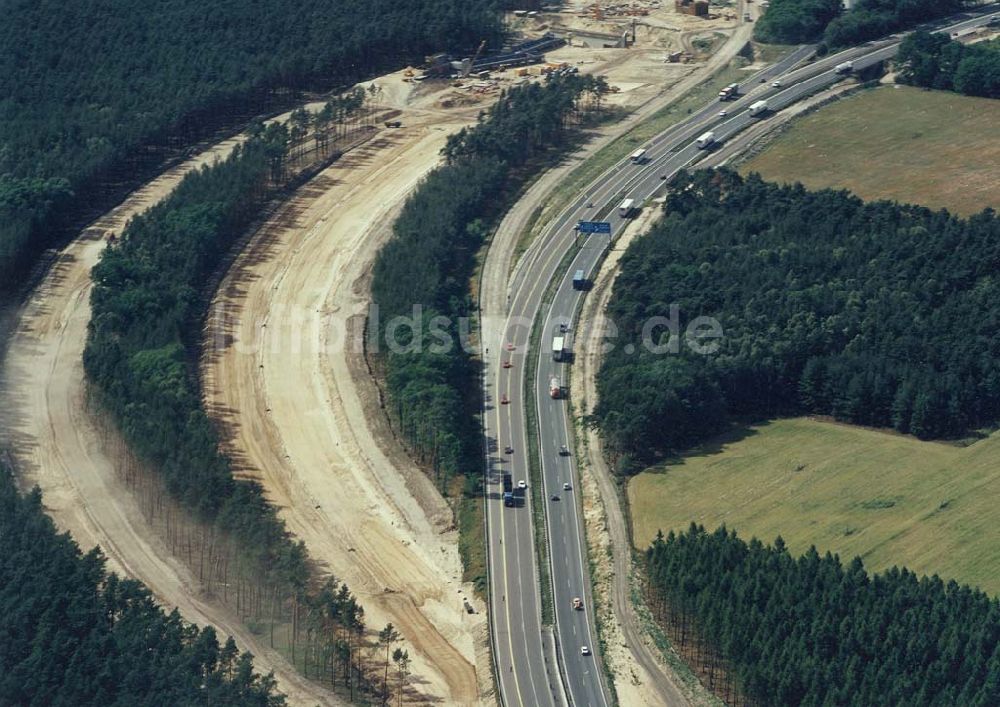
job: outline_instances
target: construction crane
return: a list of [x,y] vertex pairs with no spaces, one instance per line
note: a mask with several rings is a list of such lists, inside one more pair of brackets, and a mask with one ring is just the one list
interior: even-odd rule
[[483,52],[488,41],[484,39],[480,44],[472,60],[472,65],[476,62]]
[[487,42],[484,38],[480,44],[477,50],[474,55],[469,61],[468,65],[468,69],[462,74],[467,77],[472,70],[472,68],[485,49]]

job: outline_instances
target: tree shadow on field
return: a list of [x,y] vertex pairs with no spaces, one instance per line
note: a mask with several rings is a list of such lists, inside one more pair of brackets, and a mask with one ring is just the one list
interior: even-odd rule
[[662,461],[646,470],[653,473],[665,473],[669,467],[680,465],[691,459],[713,456],[725,452],[727,447],[759,434],[762,430],[771,424],[771,420],[761,420],[757,421],[746,421],[732,424],[727,430],[699,445],[691,448],[683,452],[666,455]]

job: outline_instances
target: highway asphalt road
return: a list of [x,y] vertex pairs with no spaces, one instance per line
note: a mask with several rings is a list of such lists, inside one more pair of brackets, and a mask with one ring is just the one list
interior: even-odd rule
[[[591,613],[590,581],[583,533],[582,508],[575,492],[576,471],[573,456],[560,454],[560,446],[574,447],[567,400],[550,398],[550,382],[554,378],[564,384],[569,378],[566,362],[558,362],[553,359],[552,340],[561,334],[559,325],[566,325],[570,330],[567,341],[571,341],[572,326],[583,292],[572,288],[574,271],[582,270],[589,275],[608,245],[608,236],[580,236],[581,246],[561,279],[544,321],[541,343],[534,357],[537,368],[535,396],[538,413],[538,435],[547,510],[546,515],[558,645],[571,705],[596,707],[609,704],[605,689]],[[572,226],[576,221],[612,209],[604,218],[611,221],[614,233],[624,225],[615,207],[622,198],[634,196],[647,179],[632,187],[638,174],[645,174],[663,161],[676,162],[680,159],[672,152],[690,141],[690,132],[700,130],[705,122],[713,120],[722,104],[713,102],[680,126],[658,137],[646,147],[651,161],[645,165],[621,164],[619,170],[604,182],[593,197],[583,197],[560,229],[559,245],[551,249],[555,261],[573,247],[576,236]],[[762,77],[768,81],[813,53],[810,46],[794,51],[788,58],[743,82],[748,88]],[[537,279],[546,280],[561,273],[537,267]],[[584,600],[584,611],[573,609],[573,600],[576,596]],[[590,656],[582,655],[580,648],[585,645],[592,650]],[[661,182],[657,173],[649,173],[658,188]],[[568,491],[563,488],[567,482],[572,488]],[[524,281],[531,282],[534,278],[528,275]]]
[[[530,328],[539,311],[543,295],[573,239],[571,214],[560,218],[558,228],[547,231],[545,247],[534,247],[527,253],[509,302],[508,317],[501,340],[484,343],[485,391],[484,431],[486,442],[488,534],[491,547],[490,587],[493,609],[493,637],[500,688],[506,705],[607,704],[598,655],[582,656],[579,651],[584,644],[597,653],[589,610],[572,611],[572,597],[580,596],[590,606],[586,566],[578,504],[559,481],[557,494],[566,499],[558,543],[553,547],[554,573],[572,572],[555,593],[557,620],[567,680],[561,683],[558,665],[554,665],[556,647],[550,632],[543,632],[529,495],[542,491],[530,488],[517,508],[504,508],[502,500],[502,472],[511,472],[513,484],[529,480],[524,393]],[[805,47],[761,74],[770,79],[811,53],[812,49]],[[691,125],[684,136],[717,111],[714,103],[672,130]],[[632,173],[614,169],[617,179],[599,192],[607,203],[620,181],[632,179]],[[565,431],[556,443],[552,437],[540,439],[543,457],[569,440]],[[547,393],[548,378],[540,370],[537,380]],[[567,469],[572,470],[570,459],[559,457]],[[552,342],[543,334],[543,351]],[[563,524],[569,529],[569,536],[562,536]],[[566,404],[548,397],[548,402],[558,405]]]
[[[491,596],[501,599],[494,606],[493,625],[498,677],[506,705],[510,705],[607,704],[598,657],[579,654],[583,644],[597,652],[589,611],[572,611],[572,597],[580,596],[590,606],[585,557],[580,532],[579,508],[572,491],[564,492],[560,481],[556,492],[566,499],[563,523],[570,531],[564,548],[553,551],[553,573],[573,572],[555,591],[557,620],[569,695],[561,682],[558,666],[554,665],[555,645],[542,629],[529,494],[541,492],[528,487],[523,503],[514,509],[502,506],[502,472],[511,472],[513,483],[529,481],[524,391],[530,328],[537,315],[545,291],[573,238],[566,216],[551,234],[557,236],[552,247],[532,248],[510,299],[503,339],[493,343],[493,353],[483,351],[486,362],[484,431],[487,444],[487,509],[491,548]],[[567,432],[540,440],[543,457],[554,450],[565,468],[572,470],[570,459],[558,456],[558,446],[569,441]],[[769,79],[810,53],[803,49],[765,72]],[[713,110],[703,111],[687,120],[684,125],[715,115]],[[548,378],[540,370],[537,380],[547,393]],[[604,203],[614,192],[603,189]],[[621,178],[631,179],[631,173],[620,173],[616,186]],[[566,405],[547,397],[549,404]]]
[[[750,103],[765,98],[774,111],[845,78],[832,70],[835,65],[851,58],[856,71],[893,56],[899,45],[897,36],[847,50],[789,72],[813,51],[811,47],[801,47],[784,60],[741,83],[741,97],[736,101],[711,103],[678,125],[672,126],[646,144],[647,160],[640,166],[624,160],[594,181],[523,256],[512,284],[507,323],[500,341],[484,341],[485,389],[484,433],[487,441],[487,504],[492,593],[502,598],[492,617],[499,683],[505,705],[609,705],[594,633],[580,503],[575,492],[576,469],[572,456],[559,456],[559,446],[573,444],[566,401],[549,397],[549,381],[553,376],[568,382],[566,364],[553,361],[550,345],[560,323],[572,324],[583,294],[572,287],[573,272],[581,270],[590,276],[610,242],[606,235],[578,236],[573,228],[579,220],[607,220],[616,234],[626,225],[616,206],[626,197],[640,204],[663,189],[663,181],[707,153],[693,145],[696,137],[710,128],[721,142],[759,119],[748,116]],[[526,490],[526,494],[543,494],[556,624],[554,637],[542,628],[530,498],[516,509],[502,506],[502,471],[510,471],[514,484],[529,480],[525,405],[536,405],[543,488]],[[955,33],[983,24],[989,15],[980,13],[942,28]],[[539,351],[527,352],[531,325],[540,313],[544,318]],[[538,365],[533,399],[524,400],[526,366]],[[555,277],[560,284],[546,311],[542,310],[545,290]],[[572,609],[573,597],[583,598],[584,610]],[[563,272],[564,258],[573,251],[570,266]],[[581,655],[583,645],[590,647],[591,656]]]
[[[553,644],[547,638],[552,632],[543,633],[530,500],[532,489],[528,488],[516,507],[508,508],[503,505],[502,473],[511,473],[513,485],[529,480],[524,400],[526,357],[532,317],[522,313],[524,325],[519,327],[509,318],[501,341],[491,342],[494,349],[486,349],[484,432],[486,437],[488,541],[490,545],[490,580],[493,638],[498,680],[504,704],[510,707],[565,705]],[[536,279],[531,287],[521,288],[511,299],[509,312],[535,312],[548,279]]]

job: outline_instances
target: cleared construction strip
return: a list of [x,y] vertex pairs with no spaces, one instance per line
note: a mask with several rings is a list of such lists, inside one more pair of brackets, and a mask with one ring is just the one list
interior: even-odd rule
[[394,439],[381,437],[365,417],[365,397],[378,396],[373,382],[365,380],[360,337],[368,302],[367,275],[375,255],[390,233],[388,217],[436,162],[447,134],[465,122],[443,124],[441,115],[424,115],[418,127],[414,116],[407,116],[406,127],[387,132],[350,154],[306,185],[260,229],[220,286],[206,336],[206,355],[202,368],[208,410],[226,431],[226,449],[239,465],[239,473],[259,480],[291,531],[325,570],[347,583],[366,609],[366,625],[377,630],[390,621],[400,633],[422,683],[417,689],[424,698],[452,704],[480,704],[479,645],[485,635],[482,605],[475,615],[466,614],[463,599],[477,604],[470,587],[464,587],[450,509],[421,470],[405,458]]
[[175,557],[145,521],[135,497],[120,479],[117,469],[125,461],[117,450],[123,448],[116,434],[104,431],[87,410],[82,358],[90,312],[91,271],[105,245],[104,233],[120,232],[126,221],[164,198],[188,172],[229,153],[240,140],[228,139],[165,173],[128,196],[122,204],[92,224],[56,256],[48,272],[22,308],[5,357],[0,394],[5,403],[0,413],[0,434],[15,463],[22,486],[40,486],[46,509],[61,532],[69,532],[84,551],[98,545],[107,556],[109,569],[142,581],[165,608],[178,608],[185,619],[203,626],[214,625],[221,635],[233,635],[240,647],[254,653],[256,667],[263,671],[274,670],[281,690],[296,704],[338,703],[330,692],[304,679],[281,656],[267,648],[222,605],[200,596],[198,584],[188,567]]

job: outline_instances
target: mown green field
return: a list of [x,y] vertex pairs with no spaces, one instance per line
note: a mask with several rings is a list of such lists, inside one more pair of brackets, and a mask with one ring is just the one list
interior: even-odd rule
[[723,523],[747,539],[754,535],[770,543],[780,533],[795,554],[813,545],[839,554],[845,560],[860,554],[870,571],[897,565],[975,585],[995,595],[1000,594],[1000,432],[965,448],[830,422],[796,418],[775,421],[746,429],[633,479],[627,486],[636,545],[643,549],[659,530],[683,529],[693,520],[712,529]]
[[793,122],[790,127],[763,151],[740,167],[741,172],[757,171],[770,180],[785,182],[800,181],[809,188],[844,187],[866,199],[885,198],[937,208],[942,206],[959,215],[975,213],[988,206],[1000,208],[1000,101],[902,86],[884,86],[848,97]]
[[[628,487],[635,544],[643,549],[659,529],[684,528],[693,520],[712,528],[724,523],[744,536],[770,541],[780,534],[796,553],[812,544],[848,559],[859,554],[871,571],[902,564],[919,573],[937,573],[1000,595],[1000,433],[964,448],[824,421],[799,418],[779,420],[744,430],[632,479]],[[796,121],[765,150],[740,167],[741,172],[759,171],[767,180],[800,181],[810,188],[846,188],[866,199],[887,198],[970,214],[989,206],[1000,207],[1000,102],[910,88],[888,86],[860,92]]]

